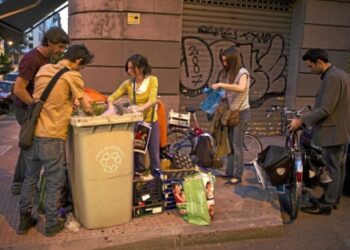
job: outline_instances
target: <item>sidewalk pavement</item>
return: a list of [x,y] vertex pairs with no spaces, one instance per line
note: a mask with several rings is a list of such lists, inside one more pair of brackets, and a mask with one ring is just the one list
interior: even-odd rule
[[[235,187],[223,185],[226,180],[218,176],[215,186],[215,216],[211,226],[198,226],[189,224],[182,219],[176,210],[169,210],[157,215],[147,216],[134,219],[128,223],[107,228],[91,230],[80,227],[79,232],[72,232],[67,229],[52,238],[44,237],[44,216],[40,214],[38,225],[29,231],[28,235],[20,236],[16,234],[16,230],[19,218],[18,205],[19,196],[12,195],[10,189],[18,153],[18,138],[19,128],[14,117],[0,116],[0,244],[0,249],[141,249],[178,249],[192,245],[255,238],[275,237],[281,235],[282,223],[280,208],[275,190],[271,187],[264,191],[259,183],[253,167],[249,166],[245,167],[243,182]],[[267,137],[261,139],[264,145],[271,144],[281,145],[282,137]]]

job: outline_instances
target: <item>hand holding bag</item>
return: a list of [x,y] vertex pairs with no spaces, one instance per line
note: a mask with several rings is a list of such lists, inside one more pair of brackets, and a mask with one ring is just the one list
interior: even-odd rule
[[[149,123],[143,121],[136,124],[135,128],[134,137],[134,152],[138,152],[141,153],[146,154],[147,151],[150,138],[152,129],[152,123],[154,118],[155,106],[154,107],[153,105],[151,122]],[[134,79],[133,84],[133,104],[136,105],[136,84]]]
[[19,140],[19,147],[24,150],[30,147],[32,144],[33,139],[36,125],[41,112],[42,108],[50,93],[60,76],[66,72],[70,70],[69,69],[65,67],[65,68],[61,69],[51,80],[38,101],[33,103],[29,106],[27,111],[26,114],[25,120],[21,127],[20,131]]

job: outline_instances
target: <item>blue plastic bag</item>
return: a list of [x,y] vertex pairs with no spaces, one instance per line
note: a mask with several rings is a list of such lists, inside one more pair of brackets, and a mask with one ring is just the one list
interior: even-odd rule
[[205,112],[210,115],[214,114],[216,108],[220,102],[225,93],[225,91],[221,89],[215,90],[214,90],[210,88],[206,88],[203,92],[208,94],[208,95],[204,101],[200,104],[200,108]]

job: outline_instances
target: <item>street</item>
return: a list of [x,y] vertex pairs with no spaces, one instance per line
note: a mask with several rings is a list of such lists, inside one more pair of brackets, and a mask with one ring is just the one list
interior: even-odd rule
[[[289,225],[282,225],[279,210],[272,190],[266,192],[257,187],[255,173],[249,168],[245,171],[246,175],[244,184],[232,188],[223,187],[224,179],[217,177],[216,192],[216,218],[210,227],[200,227],[186,224],[178,215],[176,210],[153,216],[138,218],[127,224],[104,229],[88,230],[81,228],[76,234],[67,230],[52,239],[45,238],[42,234],[44,217],[42,218],[39,225],[26,236],[17,236],[14,231],[17,224],[17,207],[18,196],[14,196],[8,193],[17,154],[18,127],[13,117],[1,117],[0,122],[0,134],[1,142],[0,146],[2,183],[0,218],[0,249],[31,249],[40,247],[44,249],[89,249],[137,249],[142,246],[142,249],[270,249],[350,249],[350,197],[344,196],[339,208],[333,211],[330,216],[323,216],[311,215],[300,212],[296,221]],[[263,144],[269,143],[278,144],[281,140],[277,138],[263,139]],[[171,231],[168,225],[172,226]]]
[[268,250],[276,249],[291,250],[298,249],[333,250],[350,249],[350,197],[346,196],[343,196],[343,200],[338,210],[333,210],[331,216],[313,215],[301,213],[295,222],[289,225],[284,225],[282,229],[282,233],[280,237],[243,240],[220,243],[193,246],[183,248],[186,249],[218,249],[216,250],[233,249],[237,250],[241,249],[258,250],[264,249]]

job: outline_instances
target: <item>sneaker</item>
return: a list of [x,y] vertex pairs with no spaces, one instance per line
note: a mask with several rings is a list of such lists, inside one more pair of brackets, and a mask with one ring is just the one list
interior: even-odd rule
[[323,168],[321,173],[320,176],[320,182],[324,184],[325,184],[329,183],[333,181],[331,177],[330,176],[329,172],[325,169]]
[[51,227],[46,227],[45,230],[45,235],[48,237],[52,237],[56,235],[58,233],[63,230],[65,225],[65,221],[63,220],[58,220],[56,225],[55,225]]
[[13,182],[11,188],[11,192],[13,195],[17,195],[21,194],[21,182]]
[[302,212],[311,214],[320,215],[330,215],[332,211],[332,208],[330,207],[325,207],[323,208],[318,205],[311,205],[313,206],[306,207],[302,207],[301,210]]

